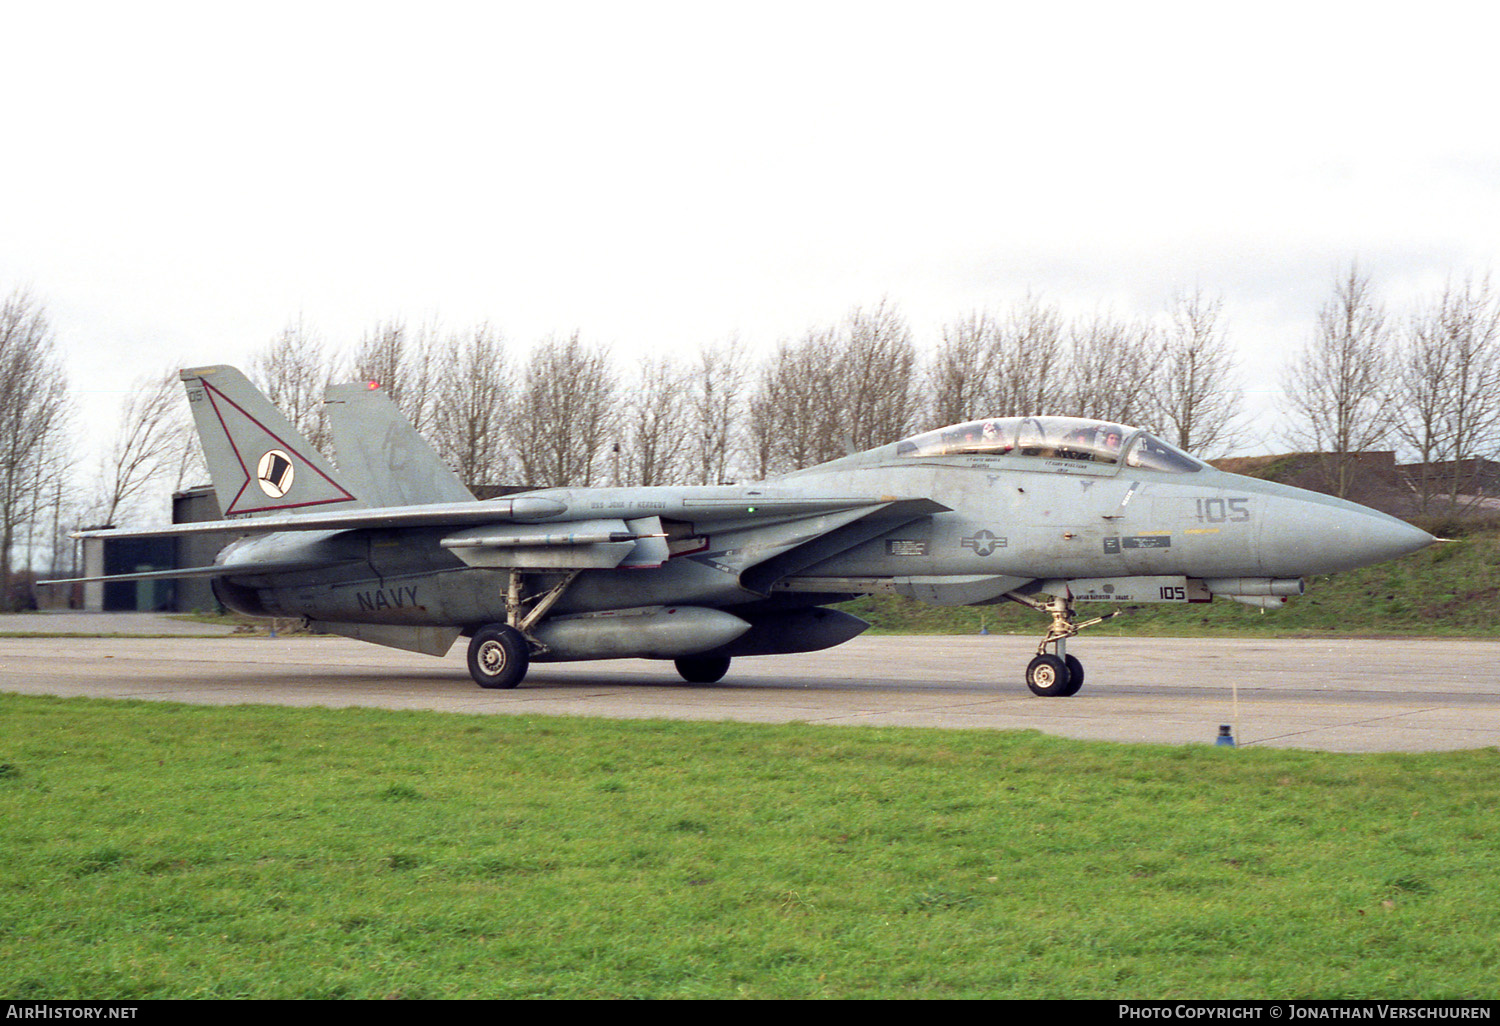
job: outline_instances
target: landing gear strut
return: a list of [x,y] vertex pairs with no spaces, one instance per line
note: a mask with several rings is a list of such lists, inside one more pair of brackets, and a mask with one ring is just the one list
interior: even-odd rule
[[525,594],[525,580],[521,570],[511,569],[506,598],[507,622],[484,624],[473,631],[468,651],[468,666],[471,676],[480,687],[491,689],[508,689],[516,687],[526,675],[532,655],[548,652],[547,647],[531,632],[578,575],[580,571],[569,571],[548,590],[530,595]]
[[[1121,614],[1121,610],[1081,623],[1077,622],[1071,596],[1064,585],[1045,603],[1019,593],[1007,593],[1007,598],[1051,615],[1052,622],[1037,648],[1037,655],[1028,665],[1025,676],[1028,687],[1034,694],[1044,697],[1068,697],[1077,693],[1084,681],[1084,670],[1080,660],[1066,653],[1066,641],[1083,629]],[[1049,645],[1054,651],[1050,654],[1046,652]]]

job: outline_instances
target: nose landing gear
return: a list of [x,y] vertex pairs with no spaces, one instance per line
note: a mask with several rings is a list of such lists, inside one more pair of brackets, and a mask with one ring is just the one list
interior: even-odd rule
[[[1069,697],[1077,693],[1084,681],[1084,670],[1080,660],[1066,653],[1066,641],[1083,629],[1119,615],[1123,609],[1081,623],[1077,622],[1070,592],[1062,584],[1046,603],[1019,593],[1007,593],[1007,598],[1051,615],[1052,623],[1037,648],[1037,655],[1028,665],[1025,676],[1026,682],[1032,693],[1042,697]],[[1046,652],[1051,645],[1053,653]]]

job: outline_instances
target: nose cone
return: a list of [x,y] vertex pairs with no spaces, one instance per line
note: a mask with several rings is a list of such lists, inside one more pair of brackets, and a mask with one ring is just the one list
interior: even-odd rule
[[1366,507],[1321,496],[1286,509],[1287,522],[1269,530],[1265,540],[1270,541],[1279,535],[1281,544],[1271,543],[1265,550],[1270,562],[1285,562],[1298,568],[1291,576],[1341,572],[1390,560],[1418,551],[1438,540],[1431,534],[1396,518]]
[[1436,542],[1436,538],[1427,532],[1396,518],[1371,510],[1349,515],[1346,527],[1342,524],[1341,537],[1334,543],[1335,555],[1347,564],[1343,569],[1347,569],[1374,564],[1416,552]]

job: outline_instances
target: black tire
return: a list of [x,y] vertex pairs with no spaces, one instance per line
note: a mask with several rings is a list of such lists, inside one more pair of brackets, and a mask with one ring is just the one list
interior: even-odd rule
[[1067,663],[1062,659],[1054,655],[1039,655],[1029,663],[1026,673],[1026,682],[1029,688],[1034,694],[1044,697],[1066,697],[1074,692],[1069,690],[1071,683],[1071,675]]
[[690,683],[701,684],[715,683],[722,679],[728,671],[731,661],[730,657],[721,657],[702,656],[677,658],[674,662],[675,667],[684,680]]
[[1065,656],[1065,662],[1069,672],[1069,682],[1067,690],[1062,693],[1062,697],[1075,695],[1081,688],[1085,678],[1084,670],[1080,661],[1072,655]]
[[481,687],[489,689],[508,689],[516,687],[525,676],[529,667],[529,649],[525,638],[513,627],[503,624],[491,624],[478,629],[471,638],[468,651],[468,667],[474,681]]

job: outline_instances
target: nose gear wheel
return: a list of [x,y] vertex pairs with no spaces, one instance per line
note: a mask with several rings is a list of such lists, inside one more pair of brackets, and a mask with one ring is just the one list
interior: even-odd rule
[[1076,619],[1071,595],[1064,588],[1062,594],[1053,594],[1048,602],[1042,602],[1018,592],[1007,593],[1006,598],[1051,615],[1052,622],[1037,647],[1037,655],[1028,665],[1025,676],[1028,687],[1034,694],[1044,697],[1069,697],[1077,693],[1084,681],[1084,671],[1080,660],[1066,653],[1066,641],[1084,629],[1122,614],[1120,610],[1080,623]]

